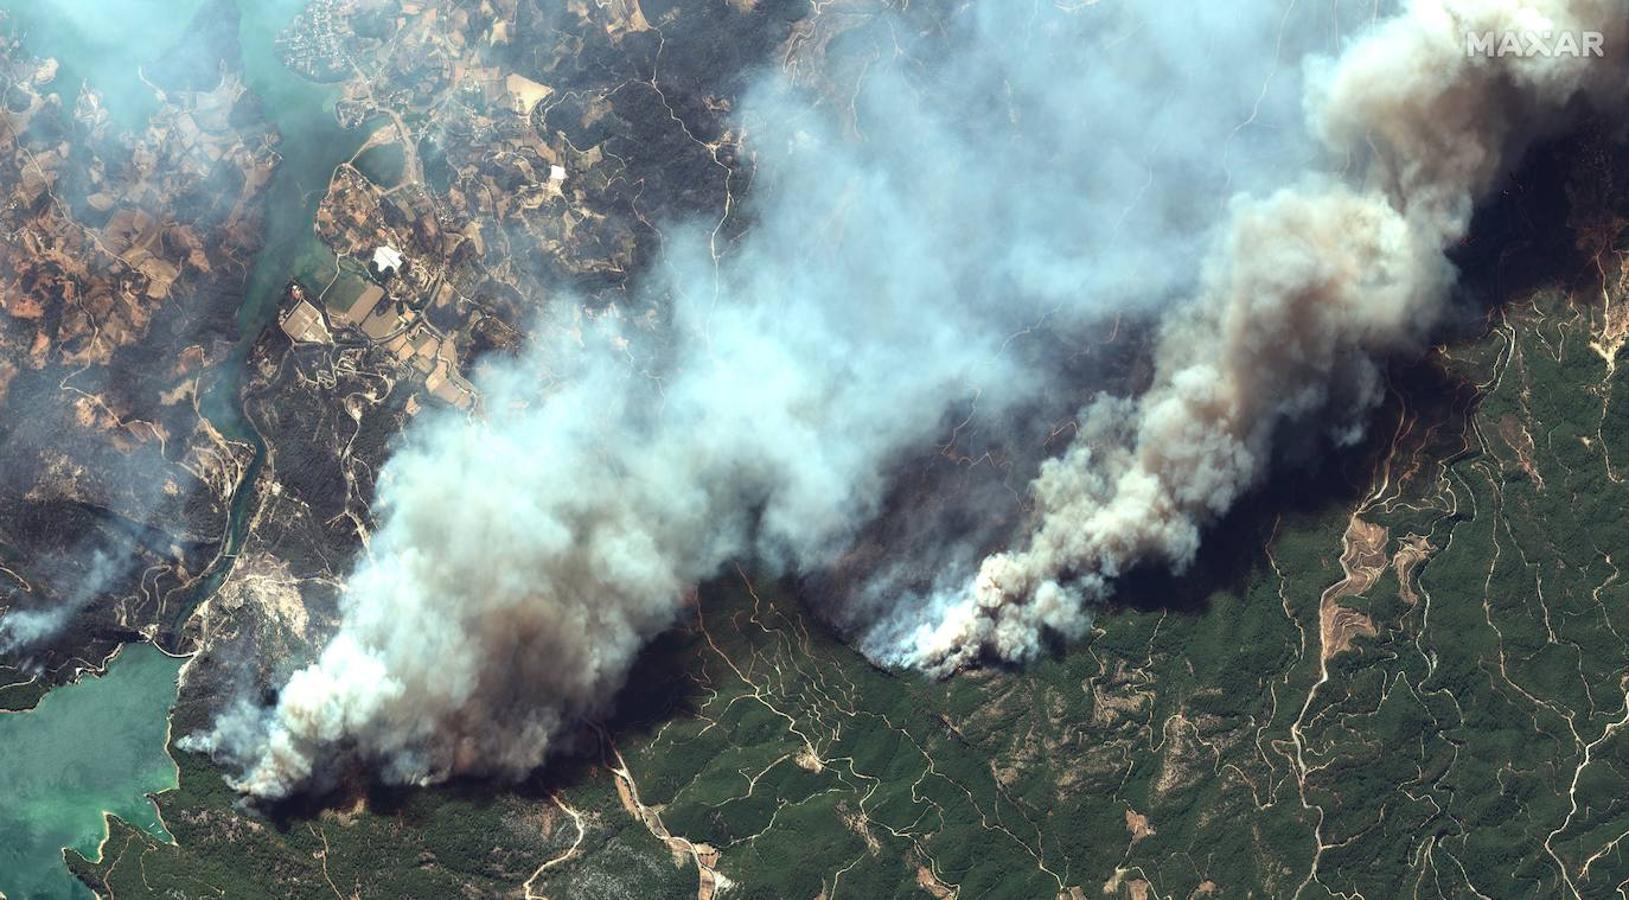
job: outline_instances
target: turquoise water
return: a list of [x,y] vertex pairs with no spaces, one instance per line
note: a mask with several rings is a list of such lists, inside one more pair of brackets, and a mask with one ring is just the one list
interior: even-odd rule
[[[103,833],[103,809],[159,836],[169,838],[145,794],[175,785],[175,768],[165,751],[169,707],[174,704],[179,663],[147,645],[126,647],[104,676],[50,691],[33,711],[0,716],[0,890],[11,900],[90,896],[68,873],[60,854],[66,845],[93,857]],[[336,262],[313,232],[314,216],[334,167],[353,156],[366,134],[341,128],[331,113],[337,89],[305,81],[281,64],[273,39],[304,4],[304,0],[239,0],[244,78],[281,136],[281,163],[268,186],[264,249],[254,257],[238,314],[241,337],[234,360],[204,398],[204,412],[225,435],[253,443],[258,451],[231,507],[226,551],[205,578],[204,587],[165,625],[165,633],[176,633],[194,608],[217,587],[243,535],[265,446],[242,416],[239,388],[248,348],[273,319],[284,285],[293,278],[324,281]],[[160,55],[182,35],[202,0],[0,0],[30,53],[60,61],[56,90],[71,104],[82,78],[104,93],[106,109],[118,124],[137,129],[158,106],[151,92],[134,76],[137,66]]]
[[[340,128],[332,112],[338,88],[303,79],[281,63],[274,38],[305,5],[306,0],[237,0],[241,16],[239,33],[245,81],[282,138],[278,150],[282,160],[267,189],[264,248],[253,260],[238,318],[241,334],[238,358],[240,363],[256,336],[272,322],[284,285],[295,277],[320,287],[333,272],[334,258],[312,231],[314,217],[333,169],[354,154],[365,138],[365,130]],[[0,4],[29,54],[57,59],[60,67],[54,88],[70,106],[83,79],[105,94],[104,106],[116,123],[137,130],[159,106],[154,94],[137,76],[140,66],[159,58],[180,39],[204,0],[0,0]],[[221,379],[205,399],[205,413],[229,436],[249,440],[235,411],[240,377]]]
[[[237,316],[240,338],[233,358],[204,389],[201,411],[226,437],[251,443],[257,450],[230,509],[226,547],[193,595],[163,624],[163,640],[177,633],[198,604],[217,588],[243,536],[265,450],[264,443],[242,417],[241,390],[248,352],[256,339],[273,321],[285,284],[294,279],[319,288],[334,273],[335,257],[314,234],[314,217],[334,168],[354,155],[365,138],[365,129],[342,129],[332,113],[339,89],[303,79],[284,65],[274,45],[277,35],[305,5],[306,0],[237,0],[240,16],[239,35],[244,80],[280,136],[280,162],[266,190],[263,247],[252,260]],[[157,58],[178,42],[204,0],[0,0],[28,53],[56,59],[61,66],[54,87],[70,105],[82,79],[103,93],[108,115],[125,127],[138,130],[159,105],[153,92],[136,77],[140,66]]]
[[247,342],[270,322],[286,283],[296,277],[312,280],[319,289],[332,273],[336,258],[315,235],[312,224],[334,168],[354,155],[366,136],[365,129],[344,130],[332,113],[337,87],[306,81],[283,65],[272,42],[276,35],[304,5],[304,0],[239,0],[246,84],[261,99],[264,111],[283,138],[278,148],[282,161],[270,185],[266,215],[266,245],[254,261],[239,322]]
[[104,97],[104,106],[114,122],[130,129],[140,128],[159,105],[154,93],[136,77],[139,66],[156,60],[179,40],[203,0],[6,0],[0,3],[32,56],[56,58],[60,66],[56,81],[48,88],[60,94],[65,105],[71,109],[82,81],[88,80]]
[[[338,88],[305,80],[284,66],[275,48],[275,37],[304,5],[305,0],[239,0],[240,32],[245,81],[282,138],[277,150],[282,158],[266,190],[263,246],[252,262],[238,316],[240,339],[233,359],[202,397],[202,411],[226,437],[251,443],[256,452],[230,508],[226,549],[221,562],[234,556],[245,535],[256,481],[265,457],[265,444],[242,416],[241,387],[248,351],[261,332],[272,324],[285,286],[295,278],[319,287],[333,274],[336,257],[314,233],[314,218],[334,169],[353,155],[366,137],[364,129],[346,130],[339,125],[332,111]],[[177,633],[198,605],[219,587],[227,566],[218,564],[187,603],[182,604],[165,627],[169,633]]]
[[89,677],[49,692],[32,711],[0,714],[0,890],[11,900],[40,900],[92,896],[69,874],[61,854],[66,846],[94,859],[105,832],[102,813],[108,811],[133,825],[168,840],[169,836],[146,794],[176,787],[177,771],[167,752],[168,711],[177,696],[177,677],[183,661],[166,656],[148,644],[126,645],[101,677]]
[[[203,414],[227,437],[252,444],[257,449],[229,512],[227,548],[187,603],[181,604],[163,625],[165,637],[176,634],[197,605],[217,588],[242,539],[264,455],[263,442],[243,418],[240,397],[247,354],[257,337],[272,323],[285,285],[294,278],[320,288],[334,272],[335,257],[314,233],[313,220],[334,168],[354,155],[365,138],[365,130],[340,128],[332,111],[338,87],[307,81],[282,64],[274,39],[304,6],[307,0],[238,0],[243,78],[281,138],[277,148],[281,159],[266,190],[264,213],[264,246],[253,258],[237,315],[240,337],[234,357],[208,385],[200,401]],[[55,88],[70,104],[82,77],[106,94],[105,109],[121,124],[137,130],[158,106],[154,95],[136,76],[137,68],[176,44],[203,0],[0,0],[30,54],[57,59],[61,67]]]

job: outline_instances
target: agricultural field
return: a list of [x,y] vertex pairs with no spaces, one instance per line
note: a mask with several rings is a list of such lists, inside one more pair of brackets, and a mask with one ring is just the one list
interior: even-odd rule
[[[182,787],[158,798],[177,847],[116,822],[100,864],[76,859],[75,870],[117,896],[175,889],[185,896],[242,895],[245,861],[276,878],[256,887],[271,896],[399,896],[455,893],[575,897],[731,895],[743,897],[1074,896],[1419,896],[1612,895],[1629,875],[1620,843],[1628,830],[1629,588],[1606,547],[1623,546],[1629,432],[1617,414],[1619,314],[1600,300],[1545,289],[1490,313],[1485,333],[1404,372],[1370,450],[1269,487],[1256,505],[1233,516],[1186,576],[1136,575],[1086,639],[1023,669],[986,668],[940,682],[874,668],[810,615],[797,587],[739,571],[703,589],[680,628],[646,652],[610,723],[583,736],[581,752],[537,782],[492,795],[479,784],[422,790],[367,790],[267,821],[246,816],[204,758],[180,752]],[[1430,388],[1431,405],[1411,405],[1408,379]]]

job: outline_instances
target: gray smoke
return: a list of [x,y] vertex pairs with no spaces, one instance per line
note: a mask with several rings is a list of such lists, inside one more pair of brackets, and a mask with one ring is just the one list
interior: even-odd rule
[[[1291,423],[1322,423],[1337,443],[1355,439],[1380,396],[1380,361],[1418,344],[1443,305],[1454,275],[1443,251],[1466,235],[1474,205],[1534,141],[1554,132],[1575,100],[1621,101],[1625,85],[1623,43],[1627,6],[1618,0],[1418,0],[1347,48],[1337,60],[1316,62],[1307,105],[1312,129],[1336,159],[1357,160],[1354,174],[1342,179],[1316,176],[1265,197],[1236,199],[1229,229],[1207,265],[1197,299],[1161,328],[1154,385],[1135,401],[1104,396],[1085,407],[1079,439],[1061,459],[1048,462],[1032,486],[1038,509],[1036,526],[1022,549],[988,556],[970,587],[944,598],[900,657],[932,671],[949,672],[987,653],[1012,661],[1031,658],[1047,628],[1072,635],[1084,628],[1091,602],[1104,597],[1127,566],[1152,559],[1181,569],[1194,559],[1203,528],[1267,475],[1275,432]],[[1518,34],[1516,47],[1563,47],[1560,35],[1572,35],[1574,51],[1597,44],[1607,55],[1499,53]],[[1470,53],[1469,35],[1496,37],[1494,54]]]
[[[544,760],[563,727],[603,710],[646,639],[672,624],[685,592],[735,558],[802,572],[832,564],[875,516],[901,462],[931,452],[972,408],[988,431],[1029,432],[1036,412],[1084,396],[1030,334],[1087,337],[1121,314],[1164,315],[1154,386],[1139,399],[1101,399],[1087,407],[1077,444],[1038,476],[1036,529],[1021,551],[991,557],[970,590],[978,537],[936,550],[951,574],[941,589],[874,610],[864,645],[879,658],[945,671],[986,651],[1023,659],[1043,629],[1078,633],[1089,601],[1130,561],[1190,559],[1202,525],[1260,479],[1276,424],[1342,407],[1354,428],[1376,395],[1376,359],[1418,341],[1452,276],[1440,248],[1463,232],[1471,204],[1511,157],[1516,129],[1531,129],[1610,66],[1580,61],[1465,60],[1459,25],[1441,4],[1420,3],[1355,44],[1314,80],[1314,141],[1302,126],[1303,56],[1338,49],[1340,6],[1099,4],[1074,9],[978,4],[956,16],[950,33],[918,36],[907,18],[882,22],[899,52],[868,69],[849,112],[769,77],[738,109],[759,166],[747,236],[715,260],[704,227],[674,230],[647,292],[672,312],[660,325],[554,305],[527,357],[480,370],[483,414],[471,420],[444,415],[416,425],[380,477],[377,532],[347,586],[343,625],[315,662],[292,675],[271,709],[242,705],[194,740],[240,765],[239,790],[274,798],[324,782],[337,755],[355,752],[393,781],[426,782],[465,772],[521,776]],[[1618,25],[1619,3],[1457,4],[1469,22],[1520,9],[1582,26]],[[1375,143],[1356,181],[1316,175],[1319,142],[1340,149]]]

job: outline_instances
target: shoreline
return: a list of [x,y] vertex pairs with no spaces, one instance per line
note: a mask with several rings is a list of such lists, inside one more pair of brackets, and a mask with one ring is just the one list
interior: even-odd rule
[[[160,751],[169,766],[169,773],[161,789],[141,791],[141,800],[152,813],[152,824],[145,823],[128,815],[132,810],[119,811],[102,804],[96,809],[99,833],[84,832],[56,848],[61,871],[71,882],[85,888],[93,897],[98,895],[77,877],[70,863],[69,852],[90,863],[102,863],[106,856],[106,847],[112,836],[112,820],[116,818],[130,828],[171,846],[179,846],[164,817],[159,798],[180,788],[181,770],[172,750],[174,739],[174,709],[186,667],[197,656],[196,652],[176,653],[168,651],[149,638],[118,643],[98,664],[87,664],[78,668],[72,681],[51,687],[33,708],[22,710],[5,710],[14,713],[37,713],[57,689],[83,683],[87,675],[102,678],[109,674],[114,663],[131,646],[146,645],[157,651],[163,659],[182,662],[175,669],[170,685],[172,696],[164,711],[164,727]],[[7,894],[0,889],[0,900],[6,900]]]

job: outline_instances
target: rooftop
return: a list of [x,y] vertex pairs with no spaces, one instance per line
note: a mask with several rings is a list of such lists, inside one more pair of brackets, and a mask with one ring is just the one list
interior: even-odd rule
[[294,342],[321,343],[331,343],[331,338],[319,310],[307,301],[301,299],[281,317],[280,325],[285,332]]
[[382,273],[398,270],[403,262],[403,254],[387,244],[376,249],[373,258],[373,265]]

